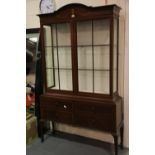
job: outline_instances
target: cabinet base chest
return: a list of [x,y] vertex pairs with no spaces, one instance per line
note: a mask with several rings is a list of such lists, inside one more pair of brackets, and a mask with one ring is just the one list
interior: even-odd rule
[[[59,95],[61,94],[45,95],[45,94],[40,97],[41,104],[40,102],[41,116],[41,126],[39,127],[43,128],[43,122],[48,121],[52,121],[53,126],[54,128],[54,122],[58,122],[68,124],[75,126],[98,130],[106,132],[111,134],[114,138],[115,145],[117,148],[118,142],[118,136],[121,135],[121,143],[123,146],[123,112],[122,99],[118,96],[113,99],[102,100],[100,99],[83,97],[72,95]],[[41,135],[42,137],[42,141],[43,139],[43,131]],[[115,152],[117,151],[116,149]]]

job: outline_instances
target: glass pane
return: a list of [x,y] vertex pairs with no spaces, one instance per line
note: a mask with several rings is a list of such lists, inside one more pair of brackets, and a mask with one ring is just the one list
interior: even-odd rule
[[69,69],[67,68],[71,69],[72,68],[71,59],[71,48],[69,47],[61,47],[63,48],[58,48],[59,58],[59,68],[62,69],[60,68]]
[[58,65],[58,61],[57,52],[57,48],[55,47],[53,47],[53,56],[54,60],[53,58],[54,63],[53,61],[54,76],[55,83],[54,87],[50,88],[53,89],[59,89],[59,78]]
[[59,69],[60,75],[60,89],[63,90],[72,90],[72,70],[66,70],[68,69],[64,70],[66,69],[61,69],[60,71]]
[[54,80],[55,82],[53,87],[50,88],[52,89],[59,89],[59,80],[58,73],[58,69],[54,69]]
[[105,45],[105,44],[109,45],[110,41],[110,27],[109,23],[110,24],[109,20],[94,20],[94,29],[93,27],[94,33],[94,37],[93,39],[94,45]]
[[94,45],[94,69],[99,69],[108,70],[110,69],[109,64],[109,46],[97,46],[95,47]]
[[45,52],[46,68],[46,73],[47,87],[53,87],[55,83],[54,78],[53,62],[53,50],[51,46],[52,44],[51,29],[51,27],[49,26],[44,26],[44,40]]
[[79,70],[78,74],[79,82],[79,91],[82,92],[93,92],[93,71],[83,71]]
[[94,87],[94,92],[96,93],[100,93],[109,94],[109,71],[94,71],[94,84],[95,82]]
[[80,45],[91,45],[92,43],[92,22],[90,21],[83,21],[85,22],[81,22],[77,23],[77,44]]
[[71,38],[70,34],[71,36],[70,31],[70,24],[66,23],[62,23],[64,24],[57,24],[57,35],[58,39],[57,37],[58,41],[58,46],[70,46],[71,45],[71,41],[70,36]]
[[54,85],[54,77],[53,72],[54,74],[53,69],[48,69],[47,67],[46,71],[47,77],[47,87],[53,87]]
[[46,64],[46,68],[53,68],[53,48],[51,47],[46,47],[45,50],[45,54]]
[[57,35],[56,28],[56,24],[52,24],[54,25],[51,25],[51,33],[52,41],[52,45],[50,46],[56,46],[57,44]]
[[117,19],[115,19],[114,22],[114,39],[113,52],[113,56],[114,54],[113,59],[113,92],[117,91]]
[[78,68],[81,69],[92,69],[93,66],[91,65],[93,64],[92,59],[92,47],[78,47]]
[[78,55],[78,73],[79,91],[82,92],[93,92],[93,65],[92,48],[92,21],[83,21],[85,22],[81,22],[77,23],[77,33]]
[[58,48],[59,58],[59,65],[60,81],[60,89],[63,90],[71,90],[73,89],[72,82],[72,70],[71,55],[71,48],[69,47],[64,47],[62,48]]
[[53,54],[54,60],[54,68],[58,68],[58,63],[57,52],[57,48],[55,46],[53,49],[54,56]]
[[52,46],[53,42],[52,44],[51,30],[51,26],[44,26],[44,44],[45,48],[47,46]]

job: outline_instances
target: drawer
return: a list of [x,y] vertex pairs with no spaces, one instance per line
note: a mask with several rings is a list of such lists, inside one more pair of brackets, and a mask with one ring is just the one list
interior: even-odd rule
[[86,127],[90,127],[95,129],[99,129],[103,130],[108,131],[114,126],[113,122],[114,122],[114,109],[111,105],[99,104],[101,103],[97,104],[93,103],[84,102],[82,103],[76,103],[75,110],[75,120],[77,125],[80,125]]
[[56,108],[59,112],[60,111],[72,112],[73,108],[72,103],[68,102],[63,102],[59,101],[58,103],[57,101]]
[[73,122],[73,106],[71,102],[64,102],[60,101],[57,103],[56,110],[56,121],[64,123],[69,123],[69,124]]
[[52,120],[64,123],[72,123],[73,121],[73,107],[71,102],[66,102],[55,100],[49,100],[51,101],[46,101],[42,102],[40,106],[41,108],[41,118],[44,119],[48,120]]
[[97,103],[94,107],[94,110],[95,114],[113,114],[114,112],[114,108],[112,106],[108,105],[99,105],[101,104],[97,105]]
[[43,109],[56,109],[57,102],[56,101],[54,102],[41,102],[40,104],[40,108]]
[[48,120],[53,119],[51,120],[55,119],[55,110],[49,109],[43,109],[45,108],[41,109],[41,118],[43,119],[47,119]]
[[112,116],[110,115],[102,115],[102,117],[95,116],[94,119],[94,124],[93,122],[94,128],[99,129],[106,131],[112,131],[114,128],[114,121]]
[[55,116],[56,114],[55,121],[56,121],[64,123],[67,123],[72,124],[73,122],[73,113],[64,111],[58,111],[57,109]]
[[93,112],[94,110],[94,105],[93,105],[90,103],[76,103],[75,105],[75,109],[76,111],[85,112],[83,113],[88,112]]

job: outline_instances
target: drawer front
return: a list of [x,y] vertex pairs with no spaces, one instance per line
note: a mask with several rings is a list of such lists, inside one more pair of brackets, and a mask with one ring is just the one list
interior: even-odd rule
[[96,114],[100,115],[105,114],[113,114],[114,111],[112,106],[106,105],[102,105],[98,104],[100,105],[95,105],[94,108],[95,115]]
[[40,104],[40,108],[43,109],[56,109],[57,103],[56,101],[49,102],[45,101],[46,102],[41,102]]
[[109,131],[113,130],[114,124],[114,111],[112,106],[108,106],[103,104],[83,103],[77,103],[75,107],[75,120],[77,125],[80,125],[86,127],[90,127],[96,129],[100,129],[105,131]]
[[43,101],[42,101],[40,106],[41,110],[41,118],[44,119],[49,120],[53,120],[59,122],[65,123],[69,123],[69,124],[73,122],[73,107],[71,102],[66,102],[55,100],[45,100]]
[[40,103],[41,115],[41,117],[42,119],[53,120],[55,119],[55,114],[57,102],[54,101],[50,102],[52,101],[48,102],[50,101],[44,101]]
[[77,103],[75,104],[75,108],[77,111],[84,112],[90,112],[91,110],[91,113],[94,109],[94,105],[90,103],[84,103],[86,102],[82,103]]
[[115,129],[115,108],[112,104],[110,105],[102,103],[88,102],[74,102],[70,101],[68,102],[63,100],[63,101],[56,99],[58,100],[53,99],[49,100],[50,99],[42,101],[40,106],[41,108],[41,117],[44,119],[48,120],[52,120],[63,123],[72,124],[83,127],[87,127],[89,128],[102,130],[107,131],[114,131]]
[[63,102],[59,101],[56,106],[57,106],[57,110],[59,111],[66,112],[72,112],[73,106],[72,108],[72,103],[67,102]]
[[75,104],[75,108],[77,111],[84,112],[92,112],[96,114],[99,114],[97,113],[102,114],[111,114],[115,111],[114,110],[113,106],[110,105],[98,104],[86,102],[82,102],[84,103],[77,103]]
[[75,124],[78,125],[85,127],[93,127],[93,117],[90,115],[84,115],[76,114],[75,120]]
[[56,117],[55,121],[59,122],[64,123],[72,124],[73,122],[73,114],[69,112],[66,112],[57,110],[56,113]]
[[42,119],[53,120],[55,119],[55,111],[51,109],[41,109],[41,117]]
[[73,106],[71,102],[64,102],[60,101],[57,103],[56,110],[56,121],[64,123],[70,123],[68,124],[73,123]]
[[74,108],[75,113],[74,120],[75,118],[75,123],[78,125],[86,127],[92,127],[93,125],[93,113],[94,115],[93,110],[93,106],[87,103],[76,103],[75,106],[75,110]]
[[114,123],[113,116],[109,114],[105,115],[107,114],[103,115],[102,113],[102,115],[98,116],[100,115],[94,117],[94,125],[93,123],[94,127],[94,128],[99,129],[106,131],[113,131],[114,129]]

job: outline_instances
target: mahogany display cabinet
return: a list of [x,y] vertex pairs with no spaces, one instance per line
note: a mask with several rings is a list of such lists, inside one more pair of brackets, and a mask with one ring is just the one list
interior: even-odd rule
[[[122,97],[119,96],[118,91],[118,57],[119,49],[118,45],[119,41],[119,16],[120,8],[116,5],[109,5],[97,7],[91,7],[80,4],[69,4],[52,13],[38,15],[40,19],[41,41],[41,47],[42,67],[44,92],[40,97],[40,126],[41,132],[45,121],[52,121],[54,129],[54,123],[58,122],[80,127],[97,130],[109,133],[114,137],[115,155],[118,155],[118,140],[119,136],[121,140],[120,146],[123,147],[123,102]],[[44,140],[42,132],[41,135],[42,141]]]

